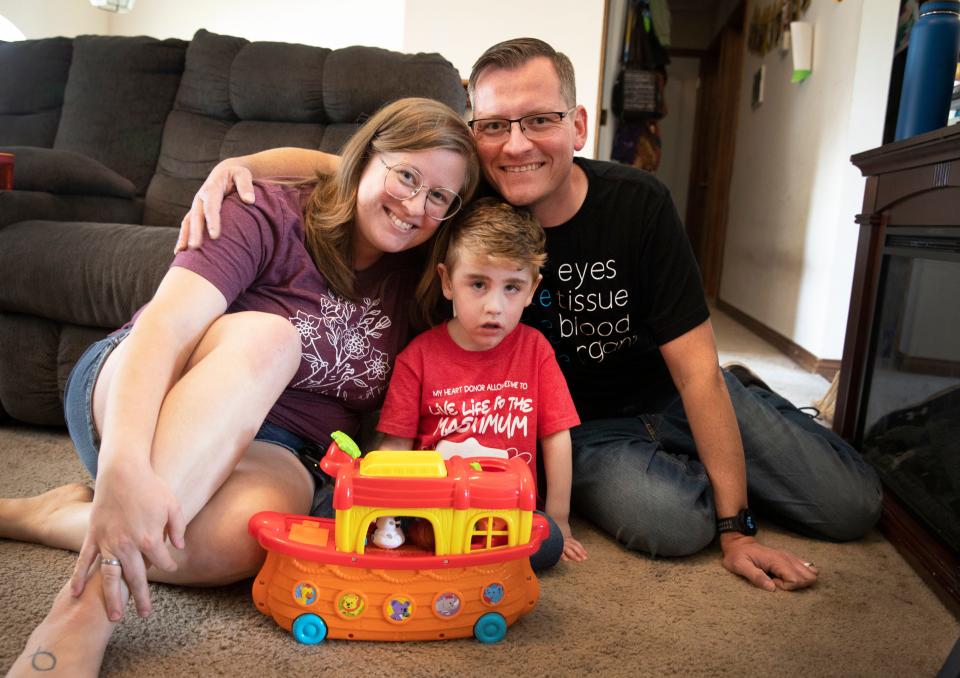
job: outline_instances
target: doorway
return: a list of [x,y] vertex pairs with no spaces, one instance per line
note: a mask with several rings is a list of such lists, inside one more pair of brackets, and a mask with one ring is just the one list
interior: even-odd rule
[[[684,220],[689,238],[702,273],[706,297],[716,299],[720,286],[736,131],[741,74],[746,40],[746,0],[670,0],[672,42],[667,50],[671,60],[665,92],[667,115],[660,121],[662,156],[656,175],[670,189],[679,213]],[[605,51],[601,116],[598,137],[597,158],[609,161],[617,122],[616,117],[604,115],[611,107],[611,93],[620,65],[627,0],[607,0]]]
[[700,267],[706,296],[715,300],[720,286],[736,137],[740,88],[746,29],[746,2],[740,2],[725,22],[700,61],[699,85],[687,208],[685,218],[688,236]]

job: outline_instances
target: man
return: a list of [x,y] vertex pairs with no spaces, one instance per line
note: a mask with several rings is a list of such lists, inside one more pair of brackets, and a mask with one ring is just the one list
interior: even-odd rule
[[[572,496],[574,509],[631,548],[655,555],[680,556],[701,551],[719,533],[724,567],[767,590],[804,588],[815,583],[818,568],[792,554],[759,544],[747,495],[765,514],[809,536],[835,540],[860,538],[878,519],[881,493],[876,474],[849,445],[773,392],[749,370],[721,371],[699,275],[686,236],[668,191],[651,175],[629,167],[573,157],[586,144],[586,109],[576,104],[573,68],[568,58],[540,40],[521,38],[494,45],[475,63],[469,82],[473,128],[484,174],[491,187],[512,204],[527,207],[546,229],[548,260],[543,283],[525,320],[542,331],[553,344],[584,424],[572,431],[574,451]],[[179,247],[202,241],[204,217],[215,238],[221,196],[235,184],[243,195],[250,191],[250,176],[304,174],[333,167],[329,157],[320,161],[313,152],[287,149],[220,163],[203,186],[182,226]]]

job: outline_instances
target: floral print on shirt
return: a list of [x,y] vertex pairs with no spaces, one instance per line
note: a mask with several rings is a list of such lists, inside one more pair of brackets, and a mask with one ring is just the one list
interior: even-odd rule
[[305,367],[309,373],[291,386],[336,397],[351,396],[360,399],[375,398],[385,391],[391,366],[389,354],[376,348],[376,341],[393,322],[382,312],[380,299],[365,298],[358,304],[329,295],[321,297],[321,318],[299,310],[290,320],[299,332],[303,349],[301,375]]

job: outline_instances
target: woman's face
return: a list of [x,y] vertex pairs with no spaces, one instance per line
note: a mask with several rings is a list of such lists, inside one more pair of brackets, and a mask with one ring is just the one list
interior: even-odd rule
[[[400,252],[420,245],[431,237],[441,223],[426,214],[424,208],[429,188],[445,188],[459,193],[464,182],[467,165],[465,158],[455,151],[443,149],[385,153],[376,155],[368,162],[361,176],[358,188],[356,227],[353,242],[355,269],[362,270],[373,264],[382,254]],[[410,199],[400,200],[387,193],[384,185],[389,166],[393,167],[399,162],[417,169],[422,176],[423,188]]]

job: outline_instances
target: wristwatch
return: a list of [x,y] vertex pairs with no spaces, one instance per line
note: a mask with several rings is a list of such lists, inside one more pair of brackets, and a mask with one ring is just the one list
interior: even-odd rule
[[739,511],[736,516],[717,519],[717,527],[718,533],[733,532],[738,532],[747,536],[752,536],[756,534],[758,530],[757,524],[752,514],[748,508],[744,508]]

